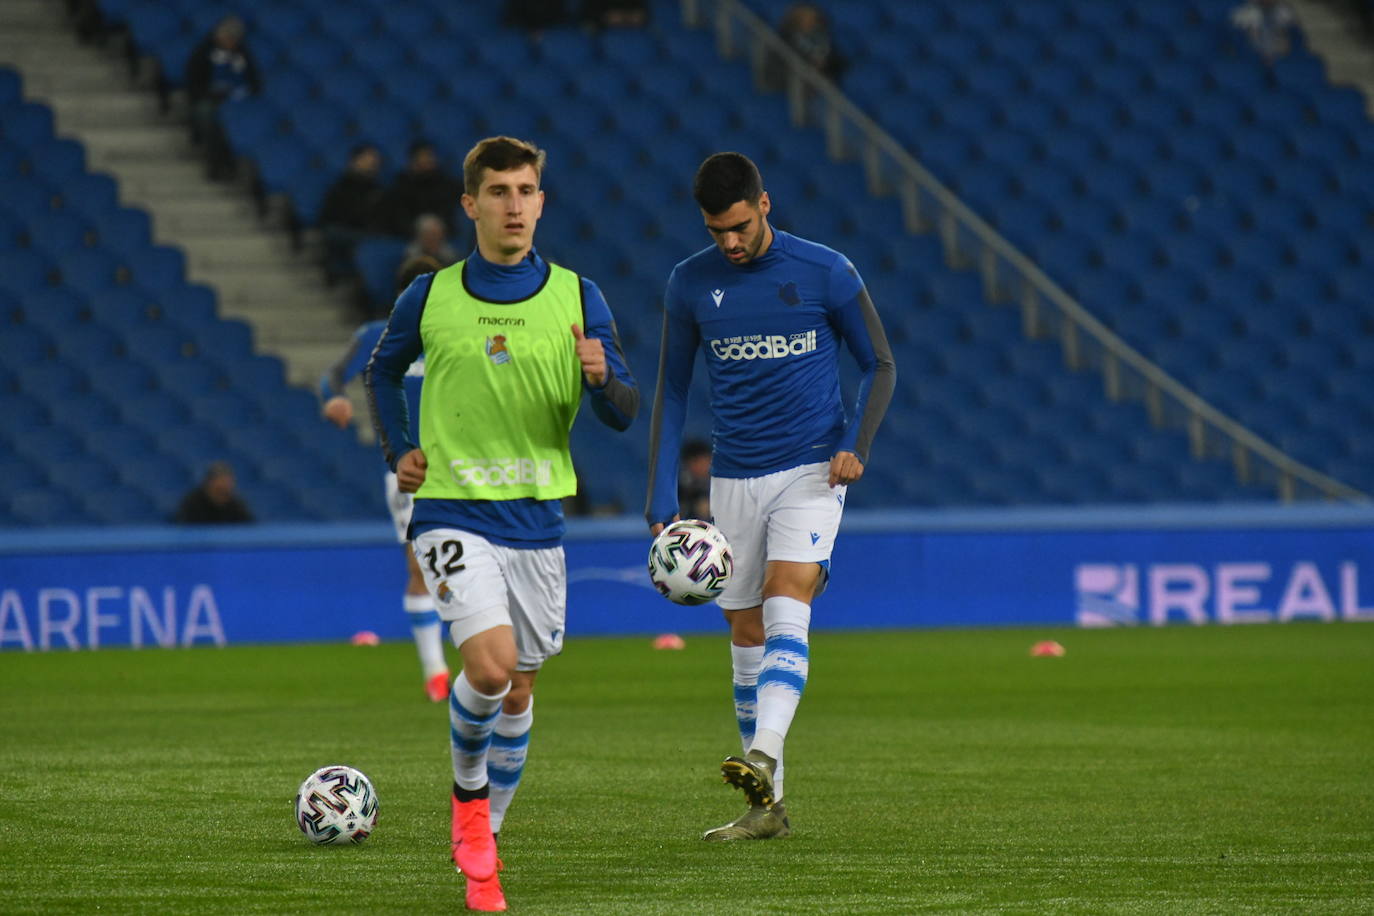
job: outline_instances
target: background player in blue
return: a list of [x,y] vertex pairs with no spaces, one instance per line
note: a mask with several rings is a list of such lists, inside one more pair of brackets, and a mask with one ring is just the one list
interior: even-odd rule
[[[402,600],[422,666],[426,693],[431,701],[442,702],[448,698],[450,687],[441,622],[412,550],[405,548],[408,578]],[[367,322],[356,330],[343,356],[321,377],[319,388],[324,418],[341,428],[347,428],[353,419],[353,403],[343,392],[346,385],[363,371],[386,326],[386,321]],[[388,508],[400,543],[407,544],[413,497],[399,490],[395,473],[385,467],[383,483]],[[418,422],[419,400],[424,365],[422,356],[412,364],[406,375],[405,388],[414,427]],[[398,273],[399,293],[417,276],[440,269],[442,265],[430,257],[415,257],[404,263]]]
[[[416,492],[410,532],[428,586],[464,660],[450,699],[450,743],[454,773],[453,816],[454,861],[466,877],[468,907],[481,910],[505,910],[497,869],[495,838],[525,763],[533,714],[532,685],[543,661],[562,650],[567,577],[560,540],[565,528],[560,499],[576,488],[566,441],[572,416],[585,396],[599,420],[616,430],[627,429],[638,411],[638,390],[622,355],[610,309],[594,282],[543,260],[532,246],[545,198],[539,186],[545,153],[524,141],[499,136],[479,142],[465,158],[463,208],[476,228],[477,248],[464,262],[417,279],[399,298],[365,375],[380,440],[403,491]],[[408,367],[423,350],[426,360],[420,440],[410,430],[402,384]]]
[[[714,424],[710,503],[714,520],[733,546],[734,576],[718,600],[731,627],[733,696],[744,755],[727,757],[721,768],[725,781],[743,790],[750,808],[737,820],[704,833],[707,840],[761,839],[788,835],[791,826],[783,802],[783,744],[808,677],[810,604],[824,587],[847,486],[861,478],[873,438],[893,391],[895,367],[881,322],[855,268],[843,254],[770,227],[770,201],[754,162],[736,152],[710,156],[695,174],[694,195],[715,244],[677,264],[667,282],[658,387],[652,419],[647,517],[653,535],[678,516],[677,465],[689,387],[698,348],[705,354]],[[842,340],[862,371],[853,416],[847,419],[840,395],[837,354]]]

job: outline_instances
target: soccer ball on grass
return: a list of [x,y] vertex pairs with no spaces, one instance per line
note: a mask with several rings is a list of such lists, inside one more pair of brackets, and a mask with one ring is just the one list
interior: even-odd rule
[[659,592],[676,604],[697,605],[716,599],[724,589],[733,571],[732,551],[724,535],[712,524],[703,520],[687,519],[668,524],[652,543],[648,556],[649,577]]
[[372,832],[377,818],[378,800],[372,784],[362,772],[344,765],[332,765],[318,769],[307,777],[298,790],[295,801],[296,820],[304,835],[317,845],[360,843]]

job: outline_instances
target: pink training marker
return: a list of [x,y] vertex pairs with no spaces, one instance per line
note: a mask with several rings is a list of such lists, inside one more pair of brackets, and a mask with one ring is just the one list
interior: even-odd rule
[[1061,657],[1065,655],[1066,651],[1065,647],[1055,641],[1048,640],[1035,643],[1030,650],[1031,657]]
[[658,636],[653,640],[652,645],[654,649],[661,650],[681,650],[685,648],[685,642],[682,637],[674,633],[666,633]]
[[368,630],[362,630],[354,634],[351,638],[351,643],[356,646],[374,646],[379,645],[381,640],[375,632]]

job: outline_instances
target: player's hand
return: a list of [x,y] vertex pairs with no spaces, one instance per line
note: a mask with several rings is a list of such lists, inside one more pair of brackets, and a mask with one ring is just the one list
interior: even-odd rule
[[848,451],[839,451],[831,460],[829,472],[829,485],[832,489],[837,485],[847,485],[857,481],[863,476],[864,466],[855,453]]
[[675,514],[672,518],[669,523],[655,523],[650,526],[651,537],[656,537],[662,532],[667,525],[680,520],[680,514]]
[[572,324],[571,330],[576,343],[576,352],[581,364],[582,371],[589,384],[595,387],[600,387],[606,382],[607,368],[603,344],[599,338],[586,336],[580,325]]
[[341,395],[336,395],[323,404],[323,417],[342,429],[347,428],[353,417],[353,406],[351,400]]
[[415,493],[425,481],[427,469],[427,460],[422,450],[417,448],[405,453],[398,461],[396,469],[399,491],[407,493]]

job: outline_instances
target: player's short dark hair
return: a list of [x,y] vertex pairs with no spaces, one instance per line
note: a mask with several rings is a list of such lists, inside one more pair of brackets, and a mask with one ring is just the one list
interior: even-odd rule
[[418,276],[439,271],[443,266],[437,259],[427,255],[418,255],[408,259],[402,263],[398,269],[396,278],[397,282],[396,290],[398,294],[406,289]]
[[720,214],[741,200],[754,205],[760,200],[763,190],[762,178],[756,164],[746,156],[737,152],[719,152],[710,156],[700,165],[694,180],[693,195],[700,208],[709,215]]
[[497,136],[480,140],[465,156],[463,167],[465,193],[475,197],[479,191],[484,171],[488,169],[499,172],[509,171],[527,165],[533,167],[537,179],[541,177],[547,153],[530,142],[506,136]]

